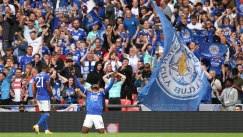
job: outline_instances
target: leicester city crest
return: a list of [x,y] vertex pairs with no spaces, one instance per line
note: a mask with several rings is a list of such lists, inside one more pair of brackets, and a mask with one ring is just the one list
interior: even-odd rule
[[93,22],[93,16],[92,18],[91,14],[89,14],[87,15],[88,21],[89,23]]
[[157,79],[157,82],[162,91],[172,98],[180,100],[185,100],[194,99],[198,97],[198,92],[202,89],[203,85],[200,74],[204,74],[203,73],[201,69],[199,60],[183,45],[179,42],[178,38],[174,34],[171,47],[167,54],[164,54],[163,62]]
[[186,39],[190,38],[190,32],[186,29],[185,28],[183,38]]
[[209,52],[212,54],[218,54],[219,52],[219,47],[216,45],[213,45],[209,46]]

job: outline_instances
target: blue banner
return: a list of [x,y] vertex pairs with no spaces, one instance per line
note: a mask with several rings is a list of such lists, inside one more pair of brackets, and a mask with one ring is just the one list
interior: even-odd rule
[[221,56],[225,55],[228,51],[228,50],[227,46],[224,45],[220,43],[219,43],[204,42],[200,43],[199,52],[200,52],[202,57],[210,58],[213,57],[217,56]]
[[92,26],[101,24],[102,22],[100,18],[98,16],[94,11],[95,10],[91,10],[86,16],[84,20],[85,24],[87,29],[91,28]]
[[200,61],[196,58],[194,54],[190,52],[186,45],[182,41],[180,37],[173,28],[163,13],[155,3],[151,1],[157,12],[159,16],[163,28],[164,36],[164,50],[162,59],[157,65],[148,82],[141,91],[138,96],[138,100],[144,105],[148,108],[153,111],[197,111],[199,105],[201,101],[206,95],[207,90],[210,86],[202,68]]
[[101,41],[101,45],[105,44],[104,43],[104,39],[103,35],[105,34],[106,30],[106,26],[104,23],[101,28],[99,30],[97,34],[97,36]]
[[[237,9],[237,14],[243,17],[243,1],[241,0],[235,0]],[[241,3],[241,1],[242,1],[242,2]]]
[[208,41],[206,42],[213,42],[213,31],[205,30],[191,30],[192,32],[193,37],[193,41],[196,43],[204,42]]
[[184,42],[185,43],[190,43],[191,42],[193,37],[192,38],[192,33],[190,29],[187,27],[182,27],[180,35],[182,39]]

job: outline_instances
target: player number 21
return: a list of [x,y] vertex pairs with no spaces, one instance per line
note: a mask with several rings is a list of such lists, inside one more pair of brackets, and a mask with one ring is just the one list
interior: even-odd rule
[[43,87],[43,77],[36,77],[37,81],[38,80],[36,84],[36,87]]

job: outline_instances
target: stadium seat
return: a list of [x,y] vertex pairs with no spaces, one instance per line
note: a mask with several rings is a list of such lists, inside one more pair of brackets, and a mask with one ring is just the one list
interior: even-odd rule
[[[109,103],[109,99],[105,99],[105,104],[108,105]],[[107,108],[106,106],[105,111],[108,111],[108,107]]]
[[[121,103],[121,105],[131,105],[131,101],[127,99],[120,99]],[[127,107],[122,107],[121,111],[127,111]]]
[[78,102],[78,104],[84,104],[84,101],[81,99],[79,99]]
[[140,111],[139,107],[129,107],[128,106],[127,111]]
[[64,99],[63,99],[59,102],[62,104],[64,104]]
[[134,103],[137,99],[137,95],[136,94],[132,94],[132,104],[134,104]]

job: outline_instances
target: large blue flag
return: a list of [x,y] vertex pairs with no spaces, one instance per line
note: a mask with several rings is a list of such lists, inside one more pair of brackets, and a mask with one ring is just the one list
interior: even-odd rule
[[199,52],[200,52],[202,57],[210,58],[213,57],[217,56],[221,56],[225,55],[228,51],[228,50],[227,46],[224,45],[220,43],[202,42],[204,43],[200,43],[200,45]]
[[102,22],[100,18],[98,16],[94,11],[95,10],[91,10],[86,16],[84,20],[85,24],[87,29],[91,28],[92,26],[101,24]]
[[[243,1],[241,0],[234,0],[236,1],[237,13],[238,15],[243,16]],[[241,3],[241,1],[242,1],[242,2]]]
[[97,35],[97,36],[101,41],[102,46],[104,43],[104,39],[103,35],[105,34],[106,30],[106,26],[104,23],[98,32]]
[[191,30],[187,27],[183,27],[181,30],[181,31],[180,35],[182,39],[184,42],[185,43],[190,43],[193,39]]
[[205,41],[209,42],[213,42],[213,31],[207,30],[192,30],[193,40],[195,43],[205,42]]
[[149,80],[148,84],[145,85],[141,91],[138,96],[138,100],[144,105],[148,108],[153,111],[197,111],[199,105],[204,96],[206,95],[207,89],[210,86],[202,68],[200,62],[193,53],[191,53],[187,47],[182,41],[180,37],[173,28],[163,13],[153,1],[150,1],[153,5],[158,13],[160,20],[162,24],[164,34],[164,50],[162,59],[157,65]]

